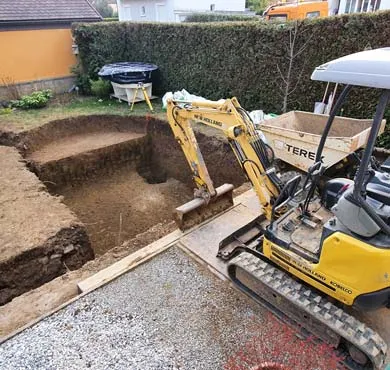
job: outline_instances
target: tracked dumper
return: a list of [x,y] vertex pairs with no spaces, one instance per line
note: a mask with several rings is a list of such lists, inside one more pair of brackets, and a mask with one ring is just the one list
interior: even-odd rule
[[[263,210],[256,219],[220,242],[218,257],[226,261],[229,276],[238,287],[274,312],[281,319],[295,325],[335,348],[343,359],[344,364],[351,369],[384,369],[388,346],[378,334],[344,310],[345,307],[366,311],[390,306],[390,175],[373,166],[372,155],[376,139],[383,128],[383,116],[390,99],[390,47],[353,54],[318,67],[313,73],[312,79],[343,84],[344,88],[328,117],[322,116],[326,120],[319,136],[306,133],[308,140],[315,142],[316,152],[304,178],[299,174],[286,176],[277,172],[274,163],[273,141],[265,142],[248,115],[235,98],[219,102],[183,102],[169,101],[167,110],[169,123],[189,163],[197,189],[195,194],[198,210],[194,205],[188,208],[192,214],[207,209],[210,204],[218,204],[218,195],[226,196],[227,192],[218,192],[214,188],[191,126],[194,121],[219,129],[224,133],[240,165],[251,182]],[[334,137],[332,126],[353,86],[374,87],[380,89],[380,97],[374,117],[369,126],[366,121],[359,123],[360,129],[354,131],[349,126],[350,136]],[[318,185],[330,163],[327,152],[330,147],[345,154],[348,144],[350,152],[366,145],[354,179],[342,178],[328,179],[320,189]],[[284,131],[289,130],[298,138],[306,136],[286,126]],[[185,220],[185,207],[182,207],[181,221]]]

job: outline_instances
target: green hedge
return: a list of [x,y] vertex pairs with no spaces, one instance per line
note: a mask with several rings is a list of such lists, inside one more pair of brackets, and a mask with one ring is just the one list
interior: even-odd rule
[[[215,99],[237,96],[241,104],[247,109],[262,109],[268,112],[280,113],[283,102],[281,87],[283,82],[279,69],[285,78],[289,61],[287,53],[290,36],[297,27],[295,50],[305,49],[294,60],[291,77],[294,90],[288,100],[288,110],[296,109],[312,111],[315,101],[321,100],[325,87],[324,83],[310,81],[310,75],[315,67],[332,59],[369,48],[390,46],[390,12],[382,12],[374,14],[360,14],[325,18],[281,25],[257,22],[193,23],[175,24],[153,23],[114,23],[76,24],[73,31],[79,48],[81,61],[85,72],[89,78],[95,79],[98,69],[106,63],[118,61],[140,61],[156,63],[160,68],[154,87],[155,93],[159,94],[184,88],[192,93]],[[362,89],[354,94],[350,104],[346,106],[344,114],[356,117],[369,117],[373,112],[377,95],[376,90]]]
[[106,22],[115,22],[119,21],[119,18],[117,17],[111,17],[107,18],[103,18],[103,21]]
[[195,13],[188,15],[185,20],[185,22],[214,22],[237,21],[256,21],[260,20],[260,17],[253,16],[237,15],[222,14],[214,13]]

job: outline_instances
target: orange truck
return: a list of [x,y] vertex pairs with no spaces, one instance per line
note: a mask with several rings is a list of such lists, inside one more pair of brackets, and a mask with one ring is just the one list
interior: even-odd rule
[[264,18],[269,21],[284,21],[300,19],[325,17],[328,16],[328,1],[311,1],[309,2],[279,3],[272,5],[267,8],[263,14]]

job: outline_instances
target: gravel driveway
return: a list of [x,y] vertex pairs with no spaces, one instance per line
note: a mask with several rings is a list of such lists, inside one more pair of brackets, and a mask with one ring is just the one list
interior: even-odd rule
[[[288,358],[289,347],[282,343],[280,335],[285,336],[288,331],[282,324],[269,318],[269,314],[256,304],[228,286],[177,248],[172,248],[103,287],[85,296],[6,342],[0,348],[0,369],[9,369],[192,369],[247,369],[256,361],[273,359],[293,364]],[[257,359],[246,359],[242,354],[254,337],[260,345],[255,348]],[[291,335],[284,342],[298,341],[300,350],[298,354],[295,348],[290,349],[291,355],[297,355],[301,359],[306,358],[303,342]],[[279,349],[281,344],[283,349],[270,351],[269,347]]]

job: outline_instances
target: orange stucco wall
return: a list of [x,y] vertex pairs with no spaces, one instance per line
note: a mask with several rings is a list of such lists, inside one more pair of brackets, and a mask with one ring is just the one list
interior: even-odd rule
[[2,78],[11,79],[16,83],[51,78],[70,76],[70,67],[76,63],[76,59],[72,52],[72,41],[70,29],[44,29],[40,30],[0,31],[0,86]]

